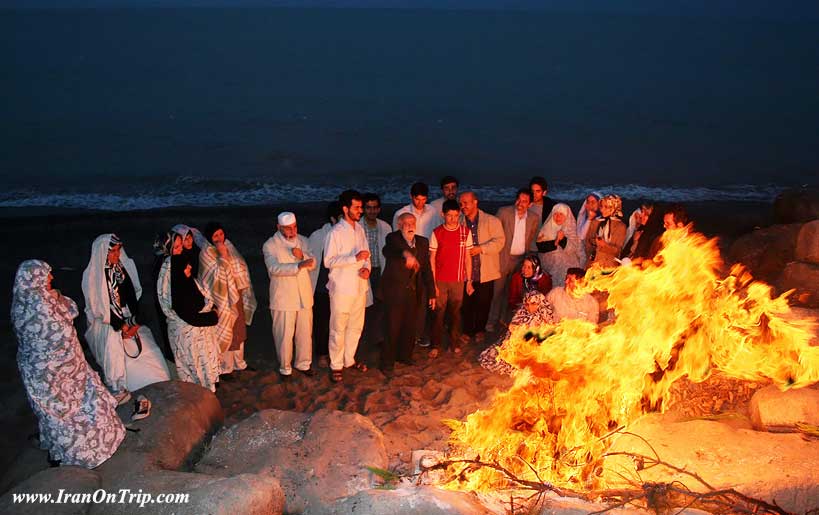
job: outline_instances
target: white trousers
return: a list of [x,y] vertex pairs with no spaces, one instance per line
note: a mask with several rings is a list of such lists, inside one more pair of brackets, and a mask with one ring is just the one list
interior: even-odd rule
[[238,370],[244,370],[247,368],[247,364],[244,359],[244,350],[245,342],[241,342],[238,350],[228,350],[221,353],[220,358],[220,374],[228,374]]
[[357,296],[337,295],[330,294],[330,317],[328,346],[329,348],[330,366],[332,370],[340,370],[346,367],[352,367],[355,363],[355,356],[365,319],[366,295]]
[[[293,366],[300,370],[307,370],[311,367],[312,357],[312,324],[313,316],[312,307],[294,311],[287,311],[271,310],[272,330],[277,356],[280,363],[279,372],[284,375],[291,375]],[[295,364],[294,361],[294,347],[295,349]]]

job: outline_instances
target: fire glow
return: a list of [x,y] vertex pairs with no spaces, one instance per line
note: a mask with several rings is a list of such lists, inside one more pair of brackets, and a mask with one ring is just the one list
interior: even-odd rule
[[[573,320],[534,331],[521,329],[514,332],[499,356],[519,369],[512,389],[497,395],[488,408],[469,415],[464,422],[448,421],[453,430],[450,439],[452,454],[498,464],[519,478],[579,490],[606,489],[608,473],[602,462],[609,442],[606,436],[650,411],[663,411],[669,403],[671,384],[684,377],[694,382],[704,382],[715,369],[740,380],[773,382],[782,389],[804,387],[819,380],[819,347],[809,346],[816,326],[814,321],[792,319],[785,294],[773,299],[771,286],[753,280],[741,266],[735,265],[727,276],[720,279],[719,270],[723,267],[716,241],[681,229],[665,234],[665,247],[653,261],[618,269],[609,275],[593,269],[587,273],[585,289],[608,292],[608,307],[615,312],[614,321],[600,326]],[[484,467],[460,474],[461,467],[448,470],[454,479],[442,486],[451,489],[485,491],[511,486],[498,471]]]

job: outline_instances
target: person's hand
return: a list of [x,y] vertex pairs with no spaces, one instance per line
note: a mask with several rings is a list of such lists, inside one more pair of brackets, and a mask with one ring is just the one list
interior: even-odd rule
[[359,270],[358,274],[360,278],[365,279],[369,279],[370,275],[370,269],[365,267],[363,267]]
[[362,261],[368,259],[370,255],[370,252],[366,250],[360,250],[356,255],[356,260],[358,261]]
[[556,237],[555,241],[558,242],[565,238],[565,234],[563,230],[559,230],[556,235]]
[[215,245],[219,255],[223,258],[225,258],[229,257],[229,251],[227,247],[224,243],[225,242],[221,242]]
[[188,278],[190,278],[191,277],[192,267],[190,264],[187,264],[184,270],[184,275]]
[[440,292],[438,287],[436,284],[435,289],[435,291],[436,297],[440,296]]
[[299,269],[312,267],[315,263],[315,259],[313,258],[308,258],[308,259],[300,261],[298,265]]
[[139,328],[139,324],[132,325],[124,324],[122,328],[122,334],[124,339],[133,338],[137,333]]
[[300,248],[296,247],[292,249],[292,253],[295,258],[299,260],[304,260],[304,254],[303,252]]
[[466,283],[466,291],[467,295],[472,295],[474,292],[475,290],[471,280]]
[[434,310],[436,307],[436,300],[435,298],[431,298],[430,300],[429,298],[429,308]]
[[480,245],[475,244],[477,245],[473,245],[470,250],[470,255],[473,256],[479,255],[481,251],[480,246]]
[[412,269],[417,270],[421,267],[419,263],[415,256],[408,252],[404,253],[405,261],[405,265],[407,269]]

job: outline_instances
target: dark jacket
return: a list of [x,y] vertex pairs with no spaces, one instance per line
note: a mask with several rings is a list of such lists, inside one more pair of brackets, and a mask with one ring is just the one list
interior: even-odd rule
[[[404,303],[413,299],[420,303],[422,288],[426,288],[429,299],[435,298],[434,282],[430,265],[429,242],[427,238],[416,235],[414,249],[408,245],[400,231],[396,231],[387,235],[383,252],[386,261],[379,285],[379,290],[376,294],[378,298],[388,304]],[[404,250],[412,253],[418,261],[420,266],[419,270],[408,269],[405,265]]]

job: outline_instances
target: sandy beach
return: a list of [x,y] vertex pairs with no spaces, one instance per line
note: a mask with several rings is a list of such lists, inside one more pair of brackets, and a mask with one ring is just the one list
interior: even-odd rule
[[[259,410],[271,408],[304,411],[326,408],[362,413],[384,432],[391,467],[406,473],[412,449],[444,449],[449,431],[440,420],[462,417],[489,401],[495,391],[509,387],[511,380],[488,372],[477,365],[477,354],[498,337],[492,334],[481,347],[473,344],[460,357],[448,352],[431,361],[422,349],[416,349],[414,366],[399,365],[394,376],[386,379],[377,369],[379,348],[372,342],[362,342],[359,353],[372,369],[368,372],[348,371],[343,385],[332,384],[325,368],[312,378],[300,376],[282,384],[271,338],[267,279],[261,255],[261,245],[275,230],[275,214],[286,209],[297,213],[300,234],[308,235],[322,224],[323,203],[243,208],[170,209],[130,212],[96,212],[65,210],[2,210],[0,216],[7,242],[0,264],[0,290],[4,291],[0,305],[0,466],[6,469],[27,444],[26,436],[36,431],[36,421],[27,403],[16,366],[16,342],[9,324],[9,305],[14,274],[20,262],[31,257],[45,260],[54,267],[54,286],[83,306],[80,280],[90,254],[90,243],[100,233],[115,232],[123,239],[126,251],[136,261],[144,290],[143,308],[150,318],[148,325],[156,332],[157,328],[152,302],[155,285],[151,284],[152,244],[155,235],[178,223],[201,227],[211,220],[222,221],[229,237],[248,261],[259,307],[249,332],[246,350],[247,361],[258,371],[243,371],[232,381],[222,383],[217,393],[226,413],[226,426],[234,423]],[[710,236],[720,236],[722,247],[753,228],[772,224],[771,204],[753,202],[714,202],[687,205],[698,229]],[[397,206],[384,206],[381,218],[390,221]],[[81,314],[75,324],[81,335],[86,325]],[[497,203],[480,206],[493,214],[497,210]],[[628,213],[636,203],[626,203]],[[87,352],[91,365],[98,368]]]

